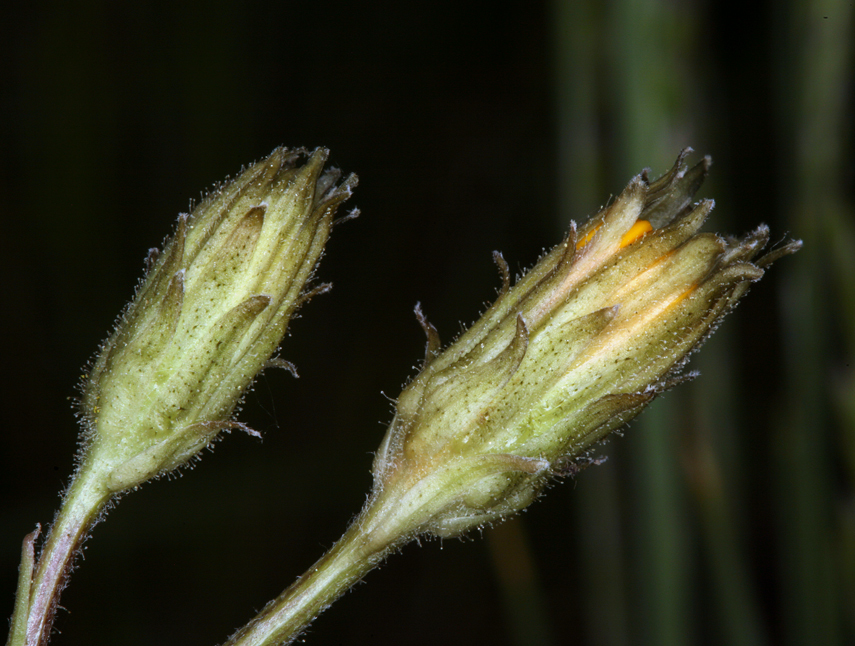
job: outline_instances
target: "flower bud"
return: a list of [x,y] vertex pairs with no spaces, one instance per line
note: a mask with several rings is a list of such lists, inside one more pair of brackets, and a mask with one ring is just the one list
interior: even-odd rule
[[774,259],[797,250],[802,243],[793,242],[757,259],[770,234],[764,225],[741,240],[698,231],[713,207],[712,200],[692,205],[692,198],[708,172],[709,157],[688,170],[686,150],[669,173],[651,183],[645,173],[633,179],[621,195],[577,232],[574,222],[567,237],[511,288],[504,259],[495,254],[505,281],[497,301],[467,332],[440,354],[437,332],[416,312],[429,337],[426,364],[397,400],[395,416],[374,461],[375,497],[393,500],[389,513],[409,532],[453,536],[522,509],[535,499],[551,477],[574,472],[586,463],[586,451],[639,413],[657,395],[684,378],[679,374],[690,353],[697,349]]
[[[338,185],[339,171],[323,169],[328,151],[317,149],[301,167],[296,162],[307,153],[280,148],[207,196],[192,212],[179,218],[176,232],[161,254],[151,253],[149,273],[83,382],[82,410],[87,429],[84,458],[86,464],[104,473],[107,489],[117,492],[131,488],[157,475],[172,470],[190,460],[223,429],[243,427],[229,418],[254,376],[268,364],[283,337],[291,315],[310,294],[303,293],[325,246],[336,209],[350,194],[357,181],[353,174]],[[275,358],[273,365],[290,365]]]

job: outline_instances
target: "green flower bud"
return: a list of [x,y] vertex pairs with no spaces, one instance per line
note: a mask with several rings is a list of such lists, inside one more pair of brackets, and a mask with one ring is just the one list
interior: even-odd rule
[[[280,148],[207,196],[189,215],[180,216],[175,234],[161,255],[151,254],[149,273],[84,381],[81,406],[87,430],[84,456],[87,466],[103,472],[107,488],[116,493],[187,463],[223,429],[245,427],[229,419],[253,377],[268,364],[281,341],[291,316],[304,299],[326,287],[303,293],[327,241],[336,207],[348,197],[357,180],[352,175],[338,185],[339,171],[323,169],[328,151],[316,150],[301,168],[296,162],[307,153]],[[275,358],[273,365],[290,366]]]
[[481,319],[441,354],[437,334],[417,309],[417,315],[428,335],[427,364],[397,399],[396,413],[374,461],[374,501],[389,500],[381,526],[405,526],[405,532],[453,536],[523,509],[535,499],[551,477],[574,472],[586,463],[586,451],[639,413],[655,396],[683,379],[679,374],[690,353],[697,349],[774,259],[797,250],[802,243],[793,242],[757,259],[770,234],[764,225],[741,240],[698,232],[714,205],[711,200],[692,205],[692,198],[706,176],[711,161],[707,158],[689,170],[684,150],[671,172],[651,183],[645,173],[633,179],[620,196],[578,231],[572,222],[569,235],[511,289],[505,260],[495,254],[505,281],[499,297]]

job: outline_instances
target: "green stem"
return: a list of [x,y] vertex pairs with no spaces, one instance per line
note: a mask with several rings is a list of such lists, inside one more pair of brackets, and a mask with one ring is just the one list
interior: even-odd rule
[[265,607],[250,623],[229,639],[224,646],[277,646],[290,643],[322,612],[370,571],[380,564],[391,551],[404,543],[412,533],[404,535],[395,531],[388,531],[383,522],[388,518],[389,502],[382,495],[371,499],[338,542],[299,579]]
[[36,530],[26,536],[23,542],[16,597],[7,646],[24,646],[26,642],[27,619],[29,610],[34,562],[34,544],[40,532],[38,525]]
[[[109,498],[109,494],[102,488],[103,476],[84,465],[75,476],[41,553],[31,585],[24,582],[25,570],[31,572],[31,563],[27,563],[29,555],[25,539],[25,557],[22,561],[22,575],[19,583],[13,629],[9,637],[8,646],[43,646],[47,644],[60,595],[74,558]],[[25,640],[23,626],[24,616],[26,619]],[[25,601],[28,608],[22,613]]]

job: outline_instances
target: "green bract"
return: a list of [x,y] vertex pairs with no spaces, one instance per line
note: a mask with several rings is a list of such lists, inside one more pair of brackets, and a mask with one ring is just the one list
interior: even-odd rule
[[228,420],[246,388],[275,352],[326,243],[336,209],[349,195],[357,180],[353,175],[338,185],[339,171],[323,169],[328,151],[316,150],[301,168],[296,162],[307,153],[280,148],[211,194],[188,216],[180,216],[175,235],[153,264],[136,297],[98,357],[84,385],[82,408],[87,424],[86,462],[94,470],[104,472],[107,489],[116,493],[186,463],[225,428],[240,426]]
[[741,240],[698,232],[714,204],[709,200],[692,205],[692,198],[708,172],[709,158],[688,170],[683,152],[671,172],[651,184],[644,173],[633,179],[620,196],[577,232],[573,223],[568,236],[511,289],[504,261],[497,255],[506,282],[499,298],[477,323],[441,354],[436,332],[417,312],[429,338],[426,366],[399,396],[395,416],[374,461],[374,502],[387,513],[382,526],[405,525],[410,532],[452,536],[524,508],[537,496],[550,477],[575,470],[589,448],[639,413],[655,396],[681,379],[677,374],[691,352],[697,348],[773,260],[800,247],[796,242],[754,260],[770,237],[764,225]]

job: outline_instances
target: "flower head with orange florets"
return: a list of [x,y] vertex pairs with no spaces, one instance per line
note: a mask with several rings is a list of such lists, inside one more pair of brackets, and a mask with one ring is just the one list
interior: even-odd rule
[[651,183],[645,173],[634,178],[624,191],[579,230],[572,222],[568,236],[513,286],[509,285],[507,266],[499,253],[495,255],[505,280],[500,296],[479,321],[442,353],[436,331],[416,309],[429,338],[426,365],[397,399],[396,412],[374,462],[375,487],[369,505],[386,507],[380,525],[405,525],[409,536],[424,533],[451,537],[519,511],[534,500],[552,476],[573,469],[591,447],[641,412],[657,395],[683,379],[679,370],[774,259],[797,250],[802,243],[794,241],[758,258],[770,235],[765,225],[739,239],[698,232],[713,207],[713,201],[691,202],[710,168],[709,157],[688,169],[686,150],[669,173]]

